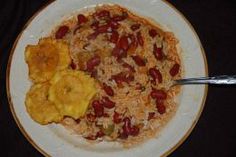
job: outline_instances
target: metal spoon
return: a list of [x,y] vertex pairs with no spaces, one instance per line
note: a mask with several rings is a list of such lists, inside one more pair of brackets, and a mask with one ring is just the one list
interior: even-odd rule
[[229,76],[227,75],[219,75],[221,76],[207,77],[190,78],[184,79],[174,80],[172,86],[176,85],[193,84],[224,84],[228,85],[232,84],[236,84],[236,75]]

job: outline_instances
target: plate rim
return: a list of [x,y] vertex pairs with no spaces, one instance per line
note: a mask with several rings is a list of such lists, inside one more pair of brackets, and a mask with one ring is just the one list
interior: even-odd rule
[[[6,77],[6,88],[8,103],[10,107],[10,110],[17,125],[21,132],[30,144],[39,152],[43,155],[47,157],[50,157],[50,155],[36,144],[29,134],[27,133],[21,124],[20,121],[17,116],[14,109],[12,100],[11,99],[9,77],[10,79],[10,72],[13,54],[14,54],[16,46],[17,46],[18,42],[24,31],[31,23],[36,16],[55,1],[56,0],[49,0],[46,4],[42,6],[39,10],[35,12],[22,28],[21,32],[20,32],[15,40],[10,52],[7,64]],[[204,85],[204,94],[202,100],[200,109],[191,126],[181,139],[173,146],[160,156],[164,157],[169,155],[177,149],[189,136],[195,127],[203,111],[205,104],[207,96],[208,90],[208,85]],[[192,25],[183,14],[182,12],[177,9],[174,5],[169,2],[165,0],[160,0],[163,2],[173,9],[186,23],[189,27],[193,33],[200,47],[200,48],[203,58],[204,61],[205,75],[208,76],[208,66],[206,54],[201,42],[193,26]]]

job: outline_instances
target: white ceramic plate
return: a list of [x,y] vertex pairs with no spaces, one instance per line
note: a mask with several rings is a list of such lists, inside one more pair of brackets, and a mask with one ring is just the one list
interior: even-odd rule
[[182,55],[183,64],[185,72],[184,77],[195,77],[207,75],[207,64],[203,48],[194,30],[184,17],[166,1],[156,0],[145,1],[141,0],[118,0],[114,1],[110,0],[69,0],[58,0],[49,4],[35,15],[28,23],[23,31],[18,37],[13,47],[9,61],[7,73],[7,91],[11,110],[18,125],[22,132],[33,146],[46,156],[54,156],[58,157],[67,156],[84,156],[95,157],[105,156],[109,157],[132,156],[140,157],[159,156],[165,156],[170,153],[182,143],[190,133],[197,121],[203,108],[207,92],[207,86],[201,85],[187,86],[183,86],[179,102],[180,105],[176,114],[163,130],[159,136],[139,146],[130,149],[126,149],[106,143],[102,143],[95,145],[88,144],[80,138],[76,138],[75,135],[72,135],[60,125],[50,124],[52,125],[42,126],[36,123],[31,119],[26,111],[24,103],[26,93],[30,87],[30,83],[28,79],[28,69],[24,59],[24,50],[27,44],[36,44],[40,38],[48,34],[55,26],[61,22],[63,18],[70,16],[71,14],[87,7],[91,7],[97,4],[112,3],[117,3],[143,16],[149,17],[153,19],[163,26],[171,30],[180,41],[180,46],[183,50]]

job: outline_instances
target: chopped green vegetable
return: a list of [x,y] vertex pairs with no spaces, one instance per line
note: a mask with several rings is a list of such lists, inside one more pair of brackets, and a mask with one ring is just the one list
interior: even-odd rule
[[113,133],[114,129],[114,125],[112,123],[110,126],[109,124],[107,128],[102,128],[102,130],[105,135],[111,135]]

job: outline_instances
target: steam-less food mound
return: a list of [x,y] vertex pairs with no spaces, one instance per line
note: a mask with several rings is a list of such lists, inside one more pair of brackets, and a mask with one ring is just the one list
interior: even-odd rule
[[[52,43],[46,46],[41,46],[40,50],[30,50],[39,53],[34,56],[47,56],[45,62],[44,57],[25,57],[29,66],[30,74],[30,78],[35,82],[48,81],[50,85],[48,98],[63,117],[61,124],[70,129],[74,132],[89,140],[104,141],[117,141],[122,143],[126,146],[131,146],[153,137],[155,137],[158,132],[170,119],[174,114],[177,108],[177,105],[174,99],[180,90],[178,86],[170,88],[170,82],[175,79],[181,78],[182,69],[177,47],[178,41],[171,32],[166,31],[155,23],[134,14],[124,8],[116,5],[102,5],[83,13],[73,16],[62,22],[60,26],[56,27],[50,36],[52,41],[66,43],[69,49],[69,54],[72,60],[70,66],[63,71],[57,70],[59,65],[54,63],[63,58],[57,53],[62,50],[56,47],[58,51],[54,51],[55,45]],[[45,70],[45,66],[49,66],[51,70]],[[26,47],[26,53],[30,49]],[[31,98],[37,100],[37,96]],[[37,58],[29,60],[28,58]]]

